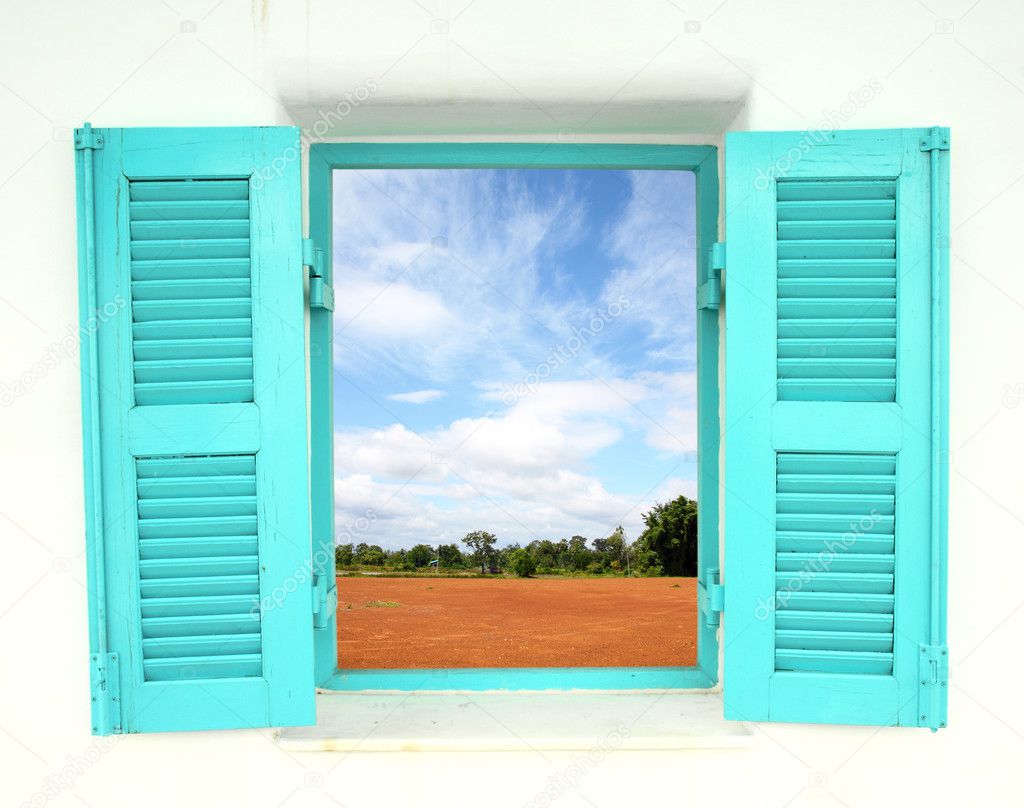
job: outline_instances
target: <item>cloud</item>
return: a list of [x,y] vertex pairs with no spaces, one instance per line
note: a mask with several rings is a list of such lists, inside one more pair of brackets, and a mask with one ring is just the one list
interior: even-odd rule
[[433,445],[428,437],[419,435],[401,424],[394,424],[382,429],[335,430],[334,443],[335,469],[353,475],[369,474],[376,478],[403,481],[416,477],[440,480],[445,476],[443,468],[432,459],[432,453],[440,448]]
[[[526,543],[536,538],[563,538],[576,533],[593,538],[609,535],[618,524],[628,524],[627,533],[634,539],[640,530],[639,504],[636,499],[607,491],[599,481],[573,474],[557,474],[537,479],[524,491],[530,498],[498,495],[494,490],[486,491],[480,486],[488,481],[476,479],[473,484],[462,484],[466,495],[448,500],[437,498],[437,486],[414,483],[399,484],[375,481],[365,475],[347,475],[336,479],[336,531],[346,541],[375,543],[387,547],[407,547],[414,543],[458,542],[470,530],[486,529],[495,533],[502,545],[511,542]],[[368,526],[367,513],[374,515]]]
[[[478,418],[458,418],[437,428],[417,432],[399,423],[383,429],[339,429],[334,437],[338,525],[353,521],[369,507],[378,515],[373,525],[374,541],[385,546],[404,546],[421,541],[449,541],[480,527],[495,531],[502,541],[528,542],[536,538],[555,538],[579,533],[593,537],[606,535],[621,523],[634,539],[642,528],[641,513],[657,501],[695,492],[695,481],[684,476],[695,471],[692,414],[684,410],[692,395],[693,374],[644,373],[634,378],[543,383],[524,398]],[[592,465],[597,453],[614,448],[628,432],[637,431],[680,475],[660,484],[654,496],[645,490],[610,490]],[[495,391],[486,391],[483,397],[493,399]]]
[[604,299],[609,302],[622,296],[630,302],[622,321],[635,326],[652,362],[695,362],[696,312],[695,308],[696,258],[696,224],[693,174],[689,172],[657,171],[633,171],[628,174],[632,190],[629,203],[605,238],[605,247],[618,264],[605,283]]
[[424,390],[392,394],[387,397],[390,400],[406,403],[417,404],[422,404],[437,400],[445,396],[445,391],[434,389],[426,389]]
[[[584,195],[572,175],[539,195],[523,171],[336,171],[334,183],[336,324],[335,362],[339,375],[373,400],[420,404],[445,399],[430,409],[363,412],[361,426],[338,424],[335,437],[336,501],[339,530],[373,509],[377,516],[366,540],[394,548],[422,541],[455,540],[477,527],[494,531],[503,541],[607,535],[620,523],[634,539],[642,528],[641,516],[653,503],[694,491],[696,430],[693,179],[681,172],[623,172],[628,187],[624,205],[604,231],[593,228],[588,215],[608,202]],[[583,341],[577,335],[614,303],[624,310]]]
[[401,282],[386,283],[354,279],[342,280],[336,286],[336,301],[335,319],[337,331],[350,330],[368,340],[379,340],[383,342],[419,339],[447,330],[455,323],[455,318],[439,295]]
[[588,322],[595,301],[548,286],[554,259],[583,236],[586,205],[570,181],[557,193],[538,198],[516,171],[349,171],[334,172],[336,337],[346,350],[336,352],[336,365],[345,373],[364,374],[386,366],[396,372],[413,373],[437,386],[461,375],[484,379],[494,374],[516,376],[534,366],[554,344],[567,337],[573,324]]

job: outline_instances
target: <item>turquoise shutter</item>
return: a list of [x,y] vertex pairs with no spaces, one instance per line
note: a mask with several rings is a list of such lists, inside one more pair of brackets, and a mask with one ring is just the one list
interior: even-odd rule
[[314,721],[305,376],[298,131],[292,128],[91,129],[76,132],[79,221],[84,433],[93,731],[97,734],[307,724]]
[[942,727],[946,708],[945,585],[947,281],[948,130],[912,129],[823,133],[735,133],[726,138],[726,425],[724,695],[726,716],[733,719]]

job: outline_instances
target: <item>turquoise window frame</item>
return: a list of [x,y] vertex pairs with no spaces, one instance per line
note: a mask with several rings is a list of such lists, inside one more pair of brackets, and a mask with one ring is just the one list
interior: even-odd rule
[[[333,232],[332,175],[336,169],[459,168],[535,168],[685,170],[696,176],[697,289],[709,280],[711,246],[717,241],[720,197],[717,147],[709,145],[668,145],[557,143],[400,143],[338,142],[311,144],[309,151],[309,236],[325,252],[323,273],[328,284],[333,283]],[[315,682],[326,690],[534,690],[712,688],[719,680],[718,623],[698,610],[697,665],[686,667],[646,667],[338,670],[336,613],[317,632]],[[317,308],[310,311],[310,371],[311,509],[315,573],[334,576],[333,417],[333,316],[330,310]],[[719,316],[718,308],[697,309],[698,449],[698,497],[700,513],[698,537],[698,588],[703,592],[719,568],[719,465],[720,461]]]

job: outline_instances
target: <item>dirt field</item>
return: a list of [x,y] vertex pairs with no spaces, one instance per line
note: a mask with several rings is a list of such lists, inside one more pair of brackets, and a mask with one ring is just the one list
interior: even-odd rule
[[696,664],[696,578],[525,579],[464,579],[339,576],[339,667],[343,669],[394,668],[647,666],[684,666]]

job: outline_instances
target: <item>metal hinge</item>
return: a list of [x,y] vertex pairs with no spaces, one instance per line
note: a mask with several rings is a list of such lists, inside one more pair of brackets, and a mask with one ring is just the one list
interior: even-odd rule
[[919,677],[920,681],[919,700],[919,726],[926,726],[935,731],[946,726],[947,718],[947,701],[949,670],[948,646],[944,645],[932,645],[920,644]]
[[310,276],[310,281],[309,304],[311,308],[317,308],[329,311],[334,311],[334,292],[332,287],[326,282],[324,278],[317,276]]
[[303,264],[310,269],[309,282],[309,304],[311,309],[316,308],[332,311],[334,310],[334,290],[326,281],[324,274],[324,251],[316,247],[311,239],[305,237],[302,244]]
[[336,612],[338,598],[336,580],[333,575],[318,574],[314,575],[313,586],[313,622],[314,628],[320,629],[328,627],[332,615]]
[[697,308],[716,310],[720,308],[722,296],[722,279],[726,264],[726,251],[724,243],[716,243],[711,246],[709,254],[708,280],[697,288]]
[[921,151],[946,150],[950,150],[950,135],[949,128],[945,127],[932,127],[927,135],[923,136],[920,140],[920,147]]
[[705,615],[705,624],[709,627],[717,627],[720,622],[720,617],[724,609],[724,585],[720,583],[720,570],[716,568],[708,568],[706,575],[706,582],[698,582],[698,602],[699,610]]
[[103,148],[104,138],[101,130],[93,130],[90,123],[86,122],[82,128],[76,128],[74,136],[74,146],[76,150],[81,149],[98,149]]
[[119,664],[117,653],[90,654],[90,681],[92,733],[96,735],[118,734],[122,732],[121,717]]

